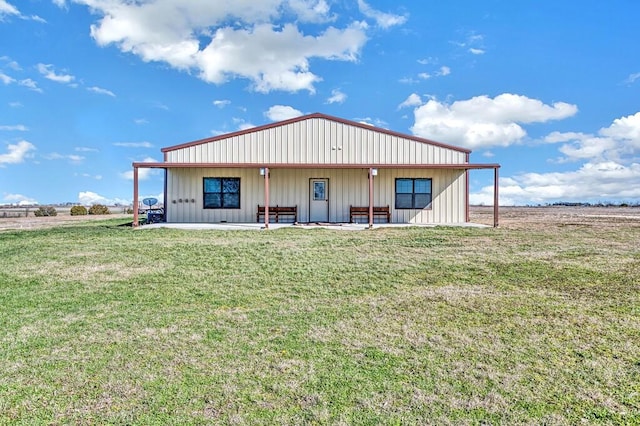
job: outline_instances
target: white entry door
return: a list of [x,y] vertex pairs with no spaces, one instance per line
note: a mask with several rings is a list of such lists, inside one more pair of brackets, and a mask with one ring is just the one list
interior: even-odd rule
[[310,205],[309,222],[328,222],[329,218],[329,210],[328,187],[329,180],[326,178],[312,178],[310,181]]

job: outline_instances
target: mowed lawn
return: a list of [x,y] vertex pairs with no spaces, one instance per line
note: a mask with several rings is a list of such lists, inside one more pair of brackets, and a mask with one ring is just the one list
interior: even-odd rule
[[390,228],[351,232],[293,229],[254,231],[133,230],[118,219],[46,229],[0,232],[0,424],[627,424],[640,424],[640,222],[630,222],[621,226],[555,223],[530,229]]

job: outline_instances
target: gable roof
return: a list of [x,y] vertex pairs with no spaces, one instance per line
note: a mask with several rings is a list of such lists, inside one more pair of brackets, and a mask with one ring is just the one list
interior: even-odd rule
[[314,113],[290,119],[255,127],[248,129],[220,135],[213,137],[202,139],[163,148],[160,150],[165,154],[169,152],[200,145],[259,132],[300,122],[312,119],[322,119],[379,133],[434,146],[468,154],[471,153],[471,150],[411,135],[405,134],[374,126],[358,122],[332,116],[320,113]]

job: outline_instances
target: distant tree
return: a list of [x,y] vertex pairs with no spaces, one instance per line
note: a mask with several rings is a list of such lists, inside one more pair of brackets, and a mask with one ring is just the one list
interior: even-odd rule
[[104,205],[100,204],[94,204],[89,208],[88,213],[90,215],[105,215],[110,214],[110,211],[108,207]]
[[88,213],[87,209],[85,206],[79,205],[74,205],[70,210],[70,214],[71,216],[82,215],[87,215]]
[[36,217],[51,216],[57,216],[57,211],[54,207],[50,206],[42,206],[33,212]]

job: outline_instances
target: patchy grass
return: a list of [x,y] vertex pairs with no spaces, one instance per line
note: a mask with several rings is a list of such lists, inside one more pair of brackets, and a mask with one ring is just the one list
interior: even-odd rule
[[640,226],[635,222],[619,227],[552,225],[533,230],[521,229],[404,228],[354,232],[288,229],[267,232],[150,230],[134,231],[110,220],[57,228],[0,232],[0,424],[465,424],[640,424]]

